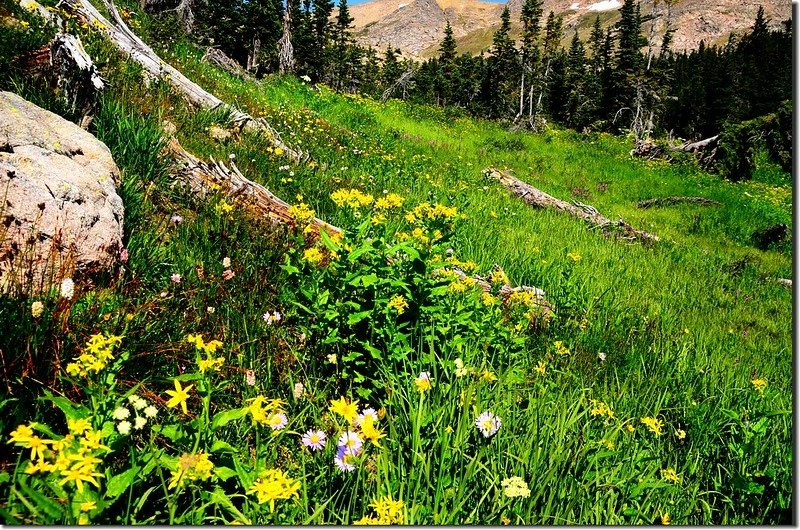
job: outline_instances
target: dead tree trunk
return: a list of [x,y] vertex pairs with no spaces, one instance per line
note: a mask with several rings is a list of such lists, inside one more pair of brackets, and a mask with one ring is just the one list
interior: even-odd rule
[[77,38],[67,33],[59,33],[50,45],[50,63],[57,78],[57,83],[73,112],[80,111],[85,115],[91,113],[94,109],[96,100],[95,95],[103,89],[105,85],[92,61]]
[[[195,195],[202,197],[216,189],[227,195],[228,199],[235,200],[253,215],[278,223],[291,225],[297,222],[289,212],[290,205],[276,196],[265,187],[244,177],[232,160],[229,168],[221,162],[211,159],[210,163],[203,162],[187,151],[174,138],[169,141],[167,149],[170,156],[174,159],[173,174],[187,185]],[[310,223],[316,231],[325,230],[328,234],[341,233],[342,230],[315,217]]]
[[720,202],[702,197],[686,196],[672,196],[668,197],[650,199],[638,202],[636,207],[642,209],[682,203],[689,203],[708,206],[713,205],[720,205]]
[[246,131],[264,133],[273,145],[282,149],[298,163],[308,157],[304,153],[285,144],[278,133],[262,118],[257,119],[233,106],[225,103],[190,80],[179,71],[163,61],[160,57],[128,28],[113,3],[102,0],[115,22],[110,22],[87,0],[63,0],[64,4],[71,9],[91,26],[101,28],[117,48],[143,67],[148,74],[168,82],[183,94],[190,103],[198,107],[209,109],[222,109],[227,112],[232,123]]
[[594,207],[575,201],[571,204],[547,194],[520,180],[513,176],[508,172],[492,168],[484,170],[486,176],[495,179],[508,188],[511,192],[524,200],[528,205],[539,208],[552,208],[578,218],[585,220],[592,226],[601,230],[607,235],[615,233],[618,238],[627,240],[643,242],[653,242],[658,241],[658,237],[645,231],[637,230],[623,220],[612,221],[598,212]]
[[279,56],[279,72],[283,75],[288,74],[293,72],[295,62],[293,52],[293,46],[291,40],[291,18],[292,0],[287,0],[283,23],[283,33],[277,44]]
[[234,60],[217,48],[209,47],[203,56],[203,60],[218,67],[223,70],[239,78],[250,78],[249,74]]

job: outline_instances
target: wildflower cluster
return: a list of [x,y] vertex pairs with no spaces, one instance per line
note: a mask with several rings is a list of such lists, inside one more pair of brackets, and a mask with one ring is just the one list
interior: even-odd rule
[[370,441],[375,447],[380,447],[380,441],[386,435],[376,426],[380,418],[379,412],[372,408],[366,407],[358,414],[358,400],[348,402],[343,396],[339,399],[330,401],[329,411],[343,418],[348,425],[348,429],[340,433],[337,443],[337,452],[334,458],[334,464],[340,471],[349,472],[355,469],[355,459],[362,454],[364,441]]
[[656,436],[660,436],[662,433],[662,429],[664,425],[663,421],[658,419],[654,417],[642,417],[641,422]]
[[247,493],[256,493],[258,504],[263,504],[269,502],[271,512],[275,512],[275,500],[287,500],[293,497],[299,498],[300,481],[290,478],[283,470],[274,469],[267,469],[254,483]]
[[373,500],[369,506],[374,510],[375,516],[365,516],[358,520],[353,522],[354,525],[381,525],[404,524],[405,520],[404,515],[404,509],[405,505],[402,500],[393,500],[390,495]]
[[754,378],[751,382],[751,383],[756,391],[760,394],[762,394],[765,389],[767,385],[767,380],[762,378]]
[[122,406],[116,408],[112,414],[112,418],[118,421],[116,428],[120,434],[126,435],[130,434],[132,428],[136,430],[142,430],[147,422],[147,420],[156,416],[158,412],[156,408],[145,399],[135,394],[128,396],[128,404],[134,411],[132,419],[129,408]]
[[[338,207],[346,206],[352,209],[356,209],[372,205],[374,201],[373,195],[362,192],[356,189],[340,189],[331,193],[331,198]],[[389,207],[388,201],[385,199],[381,204],[384,209]],[[402,198],[395,196],[400,200],[400,204],[402,204]]]
[[266,425],[270,427],[273,431],[281,431],[288,423],[288,419],[283,409],[284,401],[280,399],[274,399],[268,400],[264,395],[259,395],[250,400],[250,404],[246,408],[246,412],[252,416],[253,424]]
[[98,470],[98,464],[102,463],[101,455],[110,452],[110,448],[102,443],[103,434],[92,429],[92,424],[89,418],[68,420],[69,433],[59,439],[44,439],[35,434],[36,422],[18,426],[11,434],[8,443],[31,450],[30,460],[24,470],[25,473],[32,475],[40,473],[56,477],[60,486],[72,484],[79,493],[83,492],[86,484],[91,484],[98,488],[100,487],[97,479],[103,476]]
[[530,493],[530,490],[525,480],[517,476],[513,476],[503,480],[501,484],[503,488],[503,493],[508,497],[529,497]]
[[211,478],[214,466],[205,452],[200,452],[195,454],[185,453],[180,456],[172,472],[171,480],[168,485],[168,489],[174,489],[183,486],[184,482],[189,481],[204,481]]
[[606,417],[609,419],[614,419],[614,412],[610,406],[603,402],[595,399],[591,399],[590,402],[590,415],[594,417],[598,416],[602,417]]
[[78,376],[85,377],[92,372],[96,374],[103,370],[114,357],[113,350],[122,340],[122,336],[96,334],[91,336],[89,340],[86,344],[81,355],[73,359],[73,362],[69,363],[66,368],[67,373],[73,376]]
[[[218,340],[212,340],[207,343],[204,342],[202,336],[198,334],[190,334],[186,336],[186,341],[194,345],[198,354],[197,362],[200,372],[204,373],[209,370],[218,371],[224,363],[224,356],[214,357],[213,355],[218,349],[222,347],[223,343]],[[199,353],[205,353],[207,357],[203,358],[199,357]]]

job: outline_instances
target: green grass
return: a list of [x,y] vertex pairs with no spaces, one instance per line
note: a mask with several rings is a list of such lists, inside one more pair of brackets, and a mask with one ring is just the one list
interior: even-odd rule
[[[82,36],[110,84],[94,126],[122,169],[129,262],[119,276],[102,278],[69,303],[49,294],[42,318],[32,318],[29,301],[0,298],[2,321],[15,323],[0,341],[0,348],[10,360],[2,433],[35,419],[64,434],[63,413],[41,403],[33,419],[29,405],[48,388],[85,405],[112,452],[103,456],[101,488],[89,488],[99,507],[88,515],[96,523],[350,523],[369,513],[368,502],[384,494],[405,501],[404,522],[417,524],[575,524],[651,524],[669,514],[675,524],[743,524],[788,522],[791,506],[791,294],[773,279],[791,276],[791,245],[763,252],[750,245],[752,231],[779,222],[792,223],[789,177],[762,163],[753,181],[734,185],[694,168],[630,160],[625,139],[552,130],[540,135],[508,132],[494,123],[455,117],[439,109],[339,95],[278,76],[258,82],[235,79],[200,61],[201,52],[181,38],[169,41],[170,25],[139,15],[138,30],[155,45],[162,57],[216,95],[270,121],[288,142],[311,153],[314,163],[296,166],[268,149],[262,138],[239,133],[223,144],[209,138],[208,126],[225,121],[219,113],[192,110],[163,82],[141,89],[140,72],[94,35]],[[234,158],[243,172],[291,203],[306,202],[324,219],[348,230],[341,266],[312,267],[301,256],[309,243],[300,234],[219,209],[220,197],[194,197],[171,184],[165,160],[158,156],[161,122],[174,122],[180,142],[199,157]],[[375,228],[334,203],[330,193],[351,186],[379,197],[385,190],[403,195],[408,209],[424,201],[452,204],[465,215],[432,247],[404,244],[397,255],[386,250],[408,226],[399,214]],[[558,311],[547,326],[510,309],[486,308],[476,294],[454,295],[430,274],[448,248],[486,274],[497,263],[515,283],[541,287]],[[298,435],[315,426],[336,438],[343,419],[327,412],[329,401],[341,395],[384,409],[382,449],[371,445],[355,471],[345,475],[333,467],[333,442],[321,455],[299,448]],[[501,167],[554,196],[589,203],[606,215],[660,235],[653,247],[614,241],[559,213],[530,209],[482,174],[490,166]],[[74,489],[30,476],[4,458],[0,509],[6,522],[75,522],[80,516]],[[94,381],[23,372],[26,360],[59,356],[63,366],[79,353],[90,334],[102,331],[124,336],[116,360]],[[243,417],[209,428],[213,415],[242,408],[257,394],[284,399],[289,425],[275,434]],[[278,501],[274,514],[245,492],[266,466],[284,469],[301,487],[296,501]],[[111,413],[132,390],[160,406],[159,416],[133,437],[117,434]],[[174,491],[165,487],[178,456],[200,450],[209,453],[218,473]],[[218,375],[196,373],[194,352],[184,340],[190,332],[223,341],[224,368]],[[702,195],[723,205],[636,209],[638,200],[669,195]],[[194,385],[187,416],[162,407],[177,375]],[[502,428],[491,439],[480,436],[473,422],[486,409],[502,418]],[[531,488],[528,498],[506,498],[500,482],[516,474]],[[412,303],[406,315],[395,315],[386,302],[400,291]],[[412,382],[423,371],[430,371],[434,389],[420,395]],[[614,419],[592,415],[593,398],[612,406]],[[657,437],[640,420],[651,415],[665,422]],[[114,476],[129,477],[122,494],[110,490]],[[268,326],[260,315],[279,309],[284,318]],[[457,377],[456,357],[478,373]],[[224,257],[230,257],[235,277],[223,279]],[[754,377],[769,381],[763,395],[754,389]],[[661,473],[671,467],[681,480],[671,484]],[[306,385],[302,399],[291,396],[296,381]],[[497,374],[496,383],[477,377],[484,369]],[[255,387],[245,383],[247,369],[256,375]],[[560,356],[555,341],[562,341],[570,354]],[[71,500],[54,506],[47,498]]]

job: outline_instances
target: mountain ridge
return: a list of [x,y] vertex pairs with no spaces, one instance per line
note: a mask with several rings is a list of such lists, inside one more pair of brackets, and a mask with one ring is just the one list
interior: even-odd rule
[[[461,53],[476,55],[489,50],[492,35],[499,26],[502,9],[508,4],[512,17],[512,36],[517,37],[521,30],[519,18],[523,0],[509,0],[507,4],[475,0],[374,0],[349,7],[354,21],[354,32],[359,43],[384,50],[388,47],[398,48],[405,57],[420,60],[437,55],[446,23],[450,22]],[[773,27],[791,18],[791,5],[781,0],[718,0],[712,3],[701,0],[677,0],[672,3],[670,18],[674,32],[671,49],[678,52],[697,48],[702,40],[706,45],[723,44],[730,35],[745,33],[752,25],[759,7],[763,5],[767,19]],[[619,0],[544,0],[542,24],[550,11],[563,15],[565,43],[576,30],[584,41],[596,17],[600,16],[602,25],[607,28],[618,20]],[[653,33],[653,44],[659,47],[666,27],[667,3],[662,1],[654,3],[657,17]],[[642,13],[647,15],[653,12],[653,2],[642,3]],[[649,33],[649,24],[645,24],[644,32]]]

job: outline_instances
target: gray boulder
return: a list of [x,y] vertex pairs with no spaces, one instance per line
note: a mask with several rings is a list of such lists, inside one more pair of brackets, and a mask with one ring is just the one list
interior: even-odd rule
[[35,294],[56,286],[63,279],[78,274],[93,273],[111,268],[120,254],[122,247],[124,208],[116,189],[120,176],[109,149],[92,135],[76,125],[9,92],[0,92],[0,292]]

